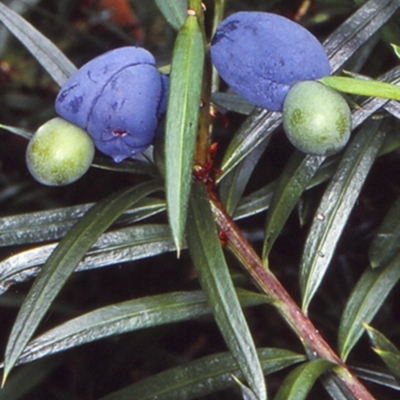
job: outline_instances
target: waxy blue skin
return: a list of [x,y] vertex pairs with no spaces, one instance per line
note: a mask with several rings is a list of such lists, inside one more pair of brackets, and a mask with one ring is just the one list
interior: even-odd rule
[[282,111],[284,100],[291,86],[300,81],[319,79],[330,74],[330,64],[323,47],[314,36],[300,25],[283,17],[273,14],[262,12],[238,12],[225,19],[218,27],[214,36],[210,50],[212,61],[223,80],[238,94],[253,104],[271,111]]
[[96,147],[102,152],[113,157],[115,162],[119,162],[133,155],[144,151],[152,142],[155,134],[159,119],[165,111],[168,85],[168,78],[160,75],[156,68],[153,56],[147,51],[141,48],[133,47],[125,47],[110,51],[90,61],[77,71],[63,86],[56,99],[55,108],[58,115],[68,121],[86,130],[94,141]]

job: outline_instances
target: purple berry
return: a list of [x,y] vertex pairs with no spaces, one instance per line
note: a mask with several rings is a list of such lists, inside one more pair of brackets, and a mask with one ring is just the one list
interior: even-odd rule
[[213,63],[224,81],[238,94],[257,106],[273,111],[282,111],[283,103],[291,86],[300,81],[319,79],[330,74],[330,65],[323,47],[314,36],[300,25],[283,17],[273,14],[262,12],[238,12],[225,19],[218,27],[213,39],[210,51]]
[[168,79],[160,75],[156,68],[153,56],[147,51],[141,48],[133,47],[125,47],[110,51],[90,61],[77,71],[64,85],[58,95],[55,104],[56,112],[64,119],[86,130],[92,138],[97,148],[102,152],[112,157],[115,162],[119,162],[133,155],[144,151],[152,143],[159,119],[165,111]]

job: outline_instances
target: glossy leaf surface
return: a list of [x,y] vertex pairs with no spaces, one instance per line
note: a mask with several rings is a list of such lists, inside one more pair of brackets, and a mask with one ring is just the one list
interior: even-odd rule
[[397,198],[381,224],[369,248],[369,257],[372,268],[382,267],[388,264],[400,251],[400,198]]
[[313,360],[297,367],[286,377],[275,398],[275,400],[301,400],[306,399],[308,394],[318,377],[327,371],[332,367],[332,364],[324,360]]
[[[62,238],[72,226],[75,223],[93,206],[93,203],[55,209],[48,211],[35,212],[0,218],[0,247],[6,246],[23,244],[38,243],[45,241],[52,241]],[[165,201],[154,198],[145,198],[137,203],[136,205],[125,212],[116,221],[120,226],[139,221],[166,210],[165,209]]]
[[157,5],[167,21],[169,22],[171,26],[177,30],[179,30],[185,21],[186,13],[188,7],[187,0],[171,0],[167,1],[163,0],[156,0]]
[[220,243],[206,189],[201,183],[195,183],[192,190],[187,230],[187,242],[199,279],[202,288],[206,296],[220,331],[227,345],[240,368],[247,383],[260,400],[266,399],[266,387],[262,371],[253,340],[239,303]]
[[[70,320],[48,331],[36,338],[28,344],[18,361],[18,364],[25,363],[97,340],[124,333],[170,323],[194,319],[210,314],[210,309],[202,292],[193,291],[191,292],[176,292],[146,297],[115,304],[98,309]],[[243,307],[261,304],[266,302],[264,295],[241,290],[238,295]]]
[[263,259],[267,257],[275,241],[279,235],[291,212],[298,202],[303,192],[314,175],[325,159],[324,156],[305,155],[295,150],[282,172],[273,195],[267,216],[265,231],[263,251]]
[[389,265],[383,268],[375,269],[367,269],[362,276],[353,290],[348,300],[340,322],[338,343],[339,347],[339,353],[342,359],[346,360],[350,352],[364,332],[363,323],[369,324],[381,307],[387,297],[400,278],[400,258],[396,257]]
[[320,81],[326,85],[338,91],[351,94],[395,100],[400,100],[400,89],[398,86],[383,82],[372,80],[364,80],[347,77],[330,76],[321,79]]
[[373,349],[381,358],[387,366],[395,378],[400,382],[400,351],[387,337],[377,330],[371,327],[372,326],[365,325],[366,330],[369,337],[374,347]]
[[166,118],[166,131],[165,154],[167,207],[170,226],[179,253],[182,244],[190,192],[193,160],[199,113],[201,86],[204,57],[204,49],[203,36],[198,23],[197,16],[188,16],[178,35],[175,45],[173,54],[169,88],[168,107]]
[[[156,224],[148,224],[146,225],[137,225],[101,235],[93,246],[78,264],[75,271],[81,271],[116,265],[162,254],[168,252],[176,250],[168,225]],[[47,261],[58,244],[47,244],[42,246],[20,252],[11,256],[0,262],[0,294],[4,294],[13,285],[24,282],[36,276],[40,271],[40,266]]]
[[[187,400],[204,397],[208,394],[231,387],[238,385],[233,378],[232,374],[239,379],[243,379],[243,375],[238,368],[232,355],[228,353],[221,353],[205,357],[182,366],[165,371],[105,397],[100,400],[114,400],[136,398],[146,400],[157,398],[161,400],[176,400],[183,399]],[[304,360],[304,356],[284,350],[271,348],[258,349],[258,355],[261,362],[264,374],[269,374]]]
[[384,132],[380,127],[379,121],[369,125],[357,135],[348,147],[337,170],[324,194],[317,211],[305,245],[301,262],[300,285],[303,300],[302,304],[303,310],[307,311],[311,299],[318,288],[326,272],[343,229],[357,198],[384,138]]
[[98,203],[87,212],[83,218],[79,220],[63,239],[48,260],[42,270],[40,275],[36,280],[20,310],[9,337],[5,354],[5,362],[3,383],[28,342],[54,299],[61,289],[80,261],[102,233],[128,208],[141,199],[155,191],[160,190],[160,183],[155,180],[112,195]]

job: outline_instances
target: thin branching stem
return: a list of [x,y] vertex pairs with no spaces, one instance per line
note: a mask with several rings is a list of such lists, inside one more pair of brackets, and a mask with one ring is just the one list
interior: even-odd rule
[[260,258],[249,243],[244,237],[239,229],[232,219],[226,212],[212,190],[209,191],[212,208],[216,222],[220,229],[225,233],[228,240],[228,247],[233,253],[250,275],[254,282],[261,291],[269,296],[276,308],[300,339],[304,346],[313,357],[327,360],[338,365],[334,370],[343,383],[357,400],[372,400],[374,398],[346,365],[330,347],[310,320],[302,311],[289,294],[270,270],[263,267],[262,262]]

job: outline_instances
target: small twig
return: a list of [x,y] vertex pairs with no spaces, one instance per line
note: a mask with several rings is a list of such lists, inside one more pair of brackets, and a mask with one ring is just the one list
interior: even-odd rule
[[225,234],[228,240],[228,245],[230,249],[242,264],[260,290],[266,294],[271,298],[273,304],[300,339],[303,344],[311,353],[316,358],[324,359],[338,365],[341,368],[335,368],[334,371],[348,389],[357,400],[373,400],[374,398],[346,365],[331,348],[323,338],[307,316],[301,310],[275,276],[269,269],[264,269],[261,260],[250,244],[246,240],[237,226],[231,218],[226,212],[213,191],[209,189],[209,193],[213,212],[216,222],[219,227]]

